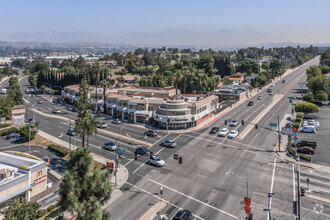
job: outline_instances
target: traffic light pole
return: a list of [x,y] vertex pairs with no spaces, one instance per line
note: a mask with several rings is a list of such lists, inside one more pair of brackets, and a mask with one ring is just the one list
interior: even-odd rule
[[298,153],[298,163],[297,167],[298,165],[297,172],[297,184],[298,190],[297,188],[298,200],[298,213],[297,211],[298,216],[298,220],[302,219],[301,218],[300,211],[301,202],[300,201],[300,192],[301,194],[300,185],[300,158]]
[[277,117],[278,121],[278,137],[279,149],[279,153],[281,150],[281,141],[280,126],[280,116]]
[[118,169],[117,171],[118,165],[118,138],[116,138],[116,148],[115,163],[115,186],[117,186],[117,173]]

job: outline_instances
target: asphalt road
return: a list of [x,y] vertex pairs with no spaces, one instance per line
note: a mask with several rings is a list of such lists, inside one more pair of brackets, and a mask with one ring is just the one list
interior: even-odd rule
[[[253,128],[243,140],[222,138],[209,134],[210,127],[217,125],[224,128],[224,119],[234,119],[245,120],[245,126],[240,125],[236,128],[242,132],[253,119],[272,102],[273,97],[262,91],[261,95],[265,98],[261,100],[249,99],[255,102],[255,106],[246,106],[246,102],[229,112],[206,128],[196,132],[185,133],[185,134],[161,132],[158,137],[147,137],[146,141],[153,144],[150,149],[166,161],[166,166],[159,168],[145,164],[146,158],[141,156],[137,161],[132,158],[136,145],[122,140],[122,147],[126,148],[128,152],[121,160],[121,164],[125,165],[131,174],[127,182],[121,189],[124,194],[107,208],[110,212],[113,219],[136,219],[149,209],[150,205],[162,199],[170,202],[162,212],[170,218],[180,209],[190,209],[196,219],[241,219],[245,217],[242,200],[246,193],[246,186],[244,181],[247,175],[249,186],[249,196],[252,201],[252,212],[256,219],[267,218],[267,210],[271,210],[271,219],[293,219],[292,209],[293,193],[294,187],[292,165],[279,160],[274,153],[274,149],[277,144],[277,133],[269,126],[269,122],[277,123],[277,117],[291,112],[291,107],[288,98],[304,76],[309,64],[318,64],[317,58],[308,64],[301,67],[286,77],[286,83],[278,83],[271,89],[275,92],[285,95],[258,123],[259,129]],[[68,138],[65,134],[69,126],[68,122],[50,118],[35,114],[36,120],[40,122],[39,129],[68,142]],[[90,138],[92,152],[114,160],[114,153],[100,148],[107,141],[114,141],[117,137],[98,133]],[[315,214],[315,202],[303,199],[301,204],[305,219],[328,219],[330,211],[326,204],[322,204],[322,213]],[[147,129],[142,126],[128,125],[123,128],[126,124],[116,125],[109,123],[107,130],[117,133],[127,134],[135,138],[144,140],[143,132]],[[27,106],[27,118],[32,118],[31,107],[32,102],[38,110],[48,113],[56,106],[47,102],[41,105],[35,104],[39,97],[26,97],[31,102]],[[173,149],[164,148],[159,146],[160,140],[176,139],[177,147]],[[183,157],[183,164],[179,165],[177,160],[172,159],[175,152]],[[62,116],[74,119],[75,113],[64,110]],[[324,174],[318,174],[315,170],[311,172],[306,168],[305,175],[318,175],[323,178]],[[224,174],[228,171],[231,171],[242,179]],[[158,195],[161,185],[164,191],[164,195]],[[75,141],[76,145],[80,144],[80,138],[76,136]],[[27,78],[20,82],[23,86],[27,84]],[[274,193],[270,201],[268,197],[269,192]],[[319,180],[317,187],[327,180]]]

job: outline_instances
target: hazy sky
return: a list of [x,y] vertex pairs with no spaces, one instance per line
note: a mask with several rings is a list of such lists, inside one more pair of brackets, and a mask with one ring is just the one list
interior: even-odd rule
[[51,1],[39,0],[1,0],[0,25],[0,32],[10,33],[17,32],[52,31],[61,31],[65,32],[76,31],[91,33],[102,36],[111,36],[134,32],[157,32],[172,29],[180,29],[204,32],[215,31],[223,29],[240,30],[250,29],[263,33],[284,36],[289,40],[304,41],[308,43],[330,43],[330,18],[329,14],[330,0],[94,0],[55,0]]

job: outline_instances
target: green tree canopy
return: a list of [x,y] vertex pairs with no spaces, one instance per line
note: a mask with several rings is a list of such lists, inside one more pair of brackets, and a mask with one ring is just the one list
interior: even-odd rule
[[329,83],[327,78],[322,75],[317,76],[313,77],[308,80],[308,88],[310,89],[314,96],[315,96],[318,91],[326,91]]
[[10,201],[9,206],[9,207],[0,211],[0,214],[4,214],[5,219],[12,220],[32,220],[37,219],[38,215],[38,210],[40,206],[38,203],[34,203],[28,202],[24,199],[20,199],[18,198],[13,201]]
[[260,71],[260,67],[259,63],[255,60],[249,58],[245,58],[243,62],[242,61],[238,67],[238,71],[247,73],[248,74],[255,73],[259,73]]
[[89,155],[91,151],[89,148],[80,147],[75,150],[70,152],[69,158],[65,165],[66,172],[62,179],[59,192],[61,199],[60,204],[63,210],[69,210],[78,213],[78,219],[87,220],[101,220],[109,219],[110,216],[108,212],[102,209],[103,204],[111,198],[112,186],[108,178],[110,173],[107,171],[102,172],[92,168],[93,164],[93,158]]
[[303,103],[296,104],[295,109],[296,112],[299,112],[307,114],[310,113],[314,113],[319,112],[319,110],[318,106],[312,103],[308,102],[301,102]]
[[307,75],[307,77],[308,75],[307,80],[310,80],[312,78],[322,76],[322,72],[321,71],[316,65],[312,65],[311,67],[310,65],[310,68],[306,70]]
[[328,96],[324,91],[320,90],[321,91],[317,91],[315,94],[315,100],[318,101],[323,102],[321,101],[326,101],[328,100]]
[[272,73],[276,75],[274,76],[281,75],[283,72],[283,66],[282,62],[278,61],[280,60],[274,59],[276,60],[272,60],[270,63],[270,68]]

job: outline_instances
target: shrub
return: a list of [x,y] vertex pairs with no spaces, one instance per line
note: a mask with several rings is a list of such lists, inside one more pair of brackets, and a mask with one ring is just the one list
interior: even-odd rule
[[50,205],[47,209],[48,212],[50,212],[56,208],[58,206],[54,205]]
[[296,121],[293,125],[293,127],[298,128],[300,127],[300,122],[298,122]]
[[302,113],[297,113],[296,116],[296,118],[303,118],[304,116],[304,114]]
[[100,171],[106,169],[106,165],[95,160],[94,161],[94,165],[95,169],[99,170]]
[[14,127],[11,128],[5,129],[0,131],[0,136],[5,136],[11,133],[16,133],[20,130]]
[[231,104],[232,106],[232,103],[228,103],[230,104],[227,104],[221,108],[217,109],[217,113],[218,113],[229,107]]
[[5,123],[4,124],[0,124],[0,128],[3,128],[11,126],[11,124]]
[[48,145],[48,149],[57,153],[58,154],[60,155],[58,156],[65,157],[69,152],[69,150],[61,147],[57,145]]
[[310,156],[304,154],[300,154],[299,152],[299,156],[301,160],[304,160],[310,162],[312,161]]
[[289,154],[292,154],[290,155],[295,156],[295,150],[291,147],[286,148],[288,149]]
[[[29,127],[30,125],[28,124],[24,126],[19,130],[20,135],[24,137],[25,137],[25,138],[24,142],[28,141],[29,135]],[[36,137],[34,136],[38,133],[35,131],[31,131],[30,134],[30,140],[32,140]]]
[[38,211],[38,218],[45,216],[48,212],[47,209],[42,209]]

